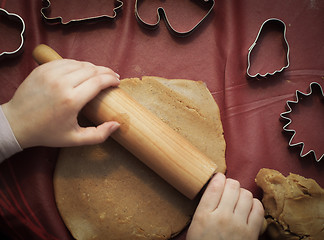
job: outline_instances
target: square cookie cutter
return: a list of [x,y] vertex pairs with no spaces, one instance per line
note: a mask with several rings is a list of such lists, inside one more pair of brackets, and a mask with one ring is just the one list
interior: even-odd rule
[[0,57],[4,55],[12,55],[18,53],[23,47],[24,43],[24,39],[25,25],[24,20],[18,15],[14,13],[10,13],[5,10],[6,9],[0,8],[0,15],[7,17],[10,21],[14,21],[20,24],[20,42],[19,47],[12,51],[6,51],[0,52]]
[[207,9],[207,11],[203,18],[194,26],[189,30],[187,31],[179,31],[174,28],[171,24],[163,7],[158,7],[157,12],[157,20],[156,22],[152,24],[145,21],[140,17],[139,10],[139,6],[142,1],[140,0],[136,0],[135,3],[135,15],[137,20],[139,24],[145,28],[153,30],[157,28],[159,28],[158,27],[162,17],[163,18],[168,29],[172,34],[178,37],[185,37],[191,34],[192,33],[201,25],[211,12],[215,4],[215,0],[192,0],[197,2],[203,7],[201,8]]
[[309,93],[304,93],[298,90],[296,90],[296,99],[295,101],[291,100],[287,101],[286,104],[288,111],[284,112],[280,114],[280,117],[285,120],[289,122],[283,126],[283,130],[286,132],[294,134],[290,137],[289,143],[288,143],[290,147],[299,146],[301,146],[300,157],[304,157],[308,155],[309,154],[313,153],[316,161],[318,162],[322,160],[324,158],[324,154],[322,154],[318,159],[314,150],[309,150],[307,153],[303,154],[304,149],[305,145],[304,142],[302,142],[292,143],[293,139],[296,134],[296,130],[287,128],[289,127],[289,126],[292,122],[292,120],[288,115],[293,112],[293,110],[291,106],[291,104],[298,104],[301,98],[309,96],[315,91],[315,88],[319,88],[318,89],[321,93],[324,99],[324,95],[323,90],[320,84],[316,82],[312,82],[310,85],[309,90],[310,88]]
[[51,4],[50,0],[43,0],[43,6],[40,11],[43,19],[44,19],[46,23],[51,24],[57,24],[68,25],[74,23],[89,23],[104,20],[112,20],[116,18],[117,14],[117,12],[121,10],[123,5],[123,1],[119,0],[115,0],[115,6],[113,9],[114,14],[112,16],[108,15],[101,15],[93,17],[74,19],[71,20],[66,22],[64,21],[62,16],[52,17],[48,17],[48,15],[47,15],[50,10]]
[[[248,76],[252,78],[256,78],[260,77],[264,78],[270,75],[273,75],[280,72],[289,67],[290,63],[289,58],[289,45],[286,36],[286,30],[287,32],[286,24],[282,20],[275,18],[270,18],[263,22],[263,23],[260,28],[256,38],[248,50],[248,54],[247,58],[248,62],[247,71],[246,71]],[[277,69],[273,71],[268,71],[264,74],[257,72],[255,74],[251,74],[250,71],[252,63],[251,58],[251,54],[255,47],[258,43],[260,38],[262,37],[265,27],[270,26],[272,25],[278,29],[282,29],[283,33],[283,37],[285,44],[284,50],[285,50],[286,61],[286,65],[279,69]]]

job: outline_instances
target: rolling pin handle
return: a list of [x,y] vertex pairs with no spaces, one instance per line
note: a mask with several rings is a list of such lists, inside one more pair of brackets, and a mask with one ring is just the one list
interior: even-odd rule
[[63,59],[57,52],[48,46],[44,44],[39,44],[34,50],[32,54],[36,62],[40,65],[51,61]]

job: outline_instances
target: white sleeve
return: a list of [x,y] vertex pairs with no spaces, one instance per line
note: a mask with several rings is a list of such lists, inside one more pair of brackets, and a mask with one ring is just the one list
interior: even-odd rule
[[2,110],[1,105],[0,106],[0,163],[7,158],[20,151],[22,151],[22,149],[19,144],[14,135],[9,123]]

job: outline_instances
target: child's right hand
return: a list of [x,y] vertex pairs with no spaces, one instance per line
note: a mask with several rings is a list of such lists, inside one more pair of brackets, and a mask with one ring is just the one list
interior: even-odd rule
[[187,240],[257,240],[262,228],[264,219],[264,210],[262,204],[259,200],[253,198],[252,193],[245,189],[241,188],[239,182],[235,180],[226,178],[223,174],[217,173],[210,182],[203,195],[194,215],[193,220],[189,228],[187,235]]

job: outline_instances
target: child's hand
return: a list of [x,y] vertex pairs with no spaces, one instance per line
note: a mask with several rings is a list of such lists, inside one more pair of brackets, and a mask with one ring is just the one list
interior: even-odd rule
[[4,112],[19,143],[22,148],[42,145],[43,146],[61,147],[88,144],[93,144],[102,142],[115,130],[120,126],[115,122],[107,122],[95,127],[90,127],[84,128],[80,127],[77,121],[77,115],[84,105],[96,96],[102,90],[111,86],[118,86],[119,82],[119,76],[110,69],[104,67],[96,66],[90,63],[64,59],[47,63],[36,68],[25,80],[18,88],[12,100],[2,106]]
[[248,240],[258,239],[263,224],[264,214],[264,210],[260,201],[253,198],[252,194],[247,190],[240,188],[239,182],[231,179],[226,179],[224,175],[220,173],[217,173],[210,182],[198,206],[187,234],[187,240]]

